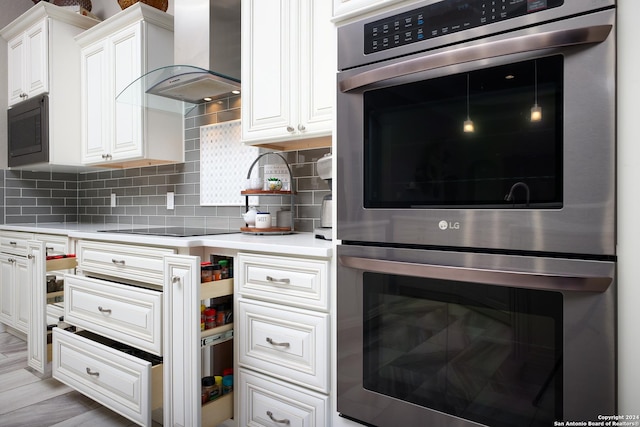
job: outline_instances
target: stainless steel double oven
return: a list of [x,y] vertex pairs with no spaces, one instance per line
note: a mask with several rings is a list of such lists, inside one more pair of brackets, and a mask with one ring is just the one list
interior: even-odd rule
[[337,163],[338,311],[338,412],[346,418],[373,426],[551,426],[555,420],[597,421],[599,415],[614,415],[617,408],[616,390],[615,113],[615,0],[426,0],[338,27]]

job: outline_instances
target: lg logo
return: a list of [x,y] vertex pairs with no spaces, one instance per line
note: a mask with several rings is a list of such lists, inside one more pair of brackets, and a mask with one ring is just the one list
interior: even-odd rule
[[460,223],[458,222],[448,222],[442,219],[439,223],[439,228],[444,231],[444,230],[451,229],[457,230],[460,229]]

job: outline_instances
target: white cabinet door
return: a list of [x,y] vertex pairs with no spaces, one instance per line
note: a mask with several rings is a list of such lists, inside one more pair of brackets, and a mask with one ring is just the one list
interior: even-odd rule
[[14,268],[14,278],[16,302],[15,308],[16,310],[15,325],[18,330],[27,333],[29,329],[30,317],[30,286],[31,282],[28,274],[27,259],[23,257],[15,257]]
[[141,55],[142,33],[141,28],[144,23],[138,23],[112,36],[109,40],[109,44],[112,57],[110,67],[113,74],[113,91],[110,95],[114,106],[114,138],[108,152],[112,156],[112,160],[120,160],[135,157],[143,156],[143,149],[140,129],[142,121],[142,107],[131,103],[115,102],[116,97],[130,84],[142,75]]
[[245,143],[254,144],[310,138],[330,135],[332,126],[332,112],[335,89],[335,55],[334,28],[330,21],[331,3],[306,0],[292,2],[284,0],[242,0],[243,33],[242,44],[242,81],[247,82],[243,94],[242,125],[242,137]]
[[337,65],[334,59],[336,46],[334,25],[330,22],[331,8],[330,1],[302,1],[299,18],[300,22],[300,72],[299,109],[300,113],[298,127],[300,133],[317,135],[331,131],[335,93]]
[[242,40],[242,81],[247,83],[247,91],[243,92],[242,126],[243,130],[243,139],[248,140],[263,137],[275,137],[288,134],[287,130],[295,120],[293,108],[295,94],[289,88],[297,86],[294,62],[297,62],[294,42],[297,35],[297,26],[292,9],[297,8],[298,3],[284,0],[249,0],[242,3],[243,9],[242,15],[244,32]]
[[41,93],[47,92],[49,88],[48,79],[49,73],[48,52],[49,54],[48,43],[48,19],[44,19],[41,23],[35,25],[26,32],[26,50],[27,54],[26,71],[25,78],[26,76],[25,88],[28,97],[32,97]]
[[8,105],[12,105],[34,96],[48,91],[48,26],[48,20],[44,19],[21,34],[10,40],[8,44],[8,82],[9,96]]
[[198,302],[200,301],[200,259],[196,257],[174,255],[164,257],[164,273],[166,280],[163,294],[164,314],[164,376],[163,417],[164,425],[173,426],[195,427],[201,425],[201,409],[200,358],[200,311]]
[[5,324],[10,326],[14,326],[15,306],[15,287],[13,281],[13,261],[10,261],[15,258],[4,254],[0,254],[0,321]]
[[12,105],[23,100],[26,92],[24,86],[24,75],[26,67],[26,61],[25,52],[26,48],[24,35],[16,37],[8,42],[8,86],[9,94],[8,105]]
[[108,106],[112,103],[108,99],[109,94],[107,82],[110,72],[106,69],[107,60],[106,42],[100,42],[83,49],[81,53],[82,95],[82,109],[83,113],[82,128],[82,158],[84,163],[94,163],[103,160],[108,148],[110,137],[108,123],[111,112]]
[[12,255],[0,254],[0,321],[25,333],[28,333],[30,310],[30,292],[26,258]]

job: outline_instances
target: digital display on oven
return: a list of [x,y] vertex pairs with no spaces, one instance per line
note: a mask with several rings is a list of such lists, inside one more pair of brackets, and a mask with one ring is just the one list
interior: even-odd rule
[[364,29],[364,53],[369,54],[445,35],[456,32],[561,6],[565,0],[445,0],[404,13],[365,24]]

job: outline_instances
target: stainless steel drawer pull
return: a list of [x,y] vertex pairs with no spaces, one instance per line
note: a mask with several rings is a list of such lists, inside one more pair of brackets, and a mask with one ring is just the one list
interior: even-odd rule
[[271,338],[267,337],[266,340],[268,343],[274,346],[286,347],[286,348],[290,347],[290,343],[284,342],[286,343],[279,343],[272,340]]
[[112,259],[112,263],[116,265],[125,265],[125,261],[124,260],[120,260]]
[[113,311],[110,309],[104,309],[103,307],[99,306],[98,309],[99,312],[104,313],[110,314]]
[[266,276],[266,280],[273,283],[280,284],[290,284],[290,279],[286,278],[281,279],[277,279],[270,276]]
[[90,368],[88,366],[86,369],[87,374],[91,376],[99,377],[99,372],[92,372]]
[[290,425],[290,421],[287,419],[277,420],[279,419],[274,418],[273,413],[270,411],[265,412],[267,413],[272,422],[288,425]]

